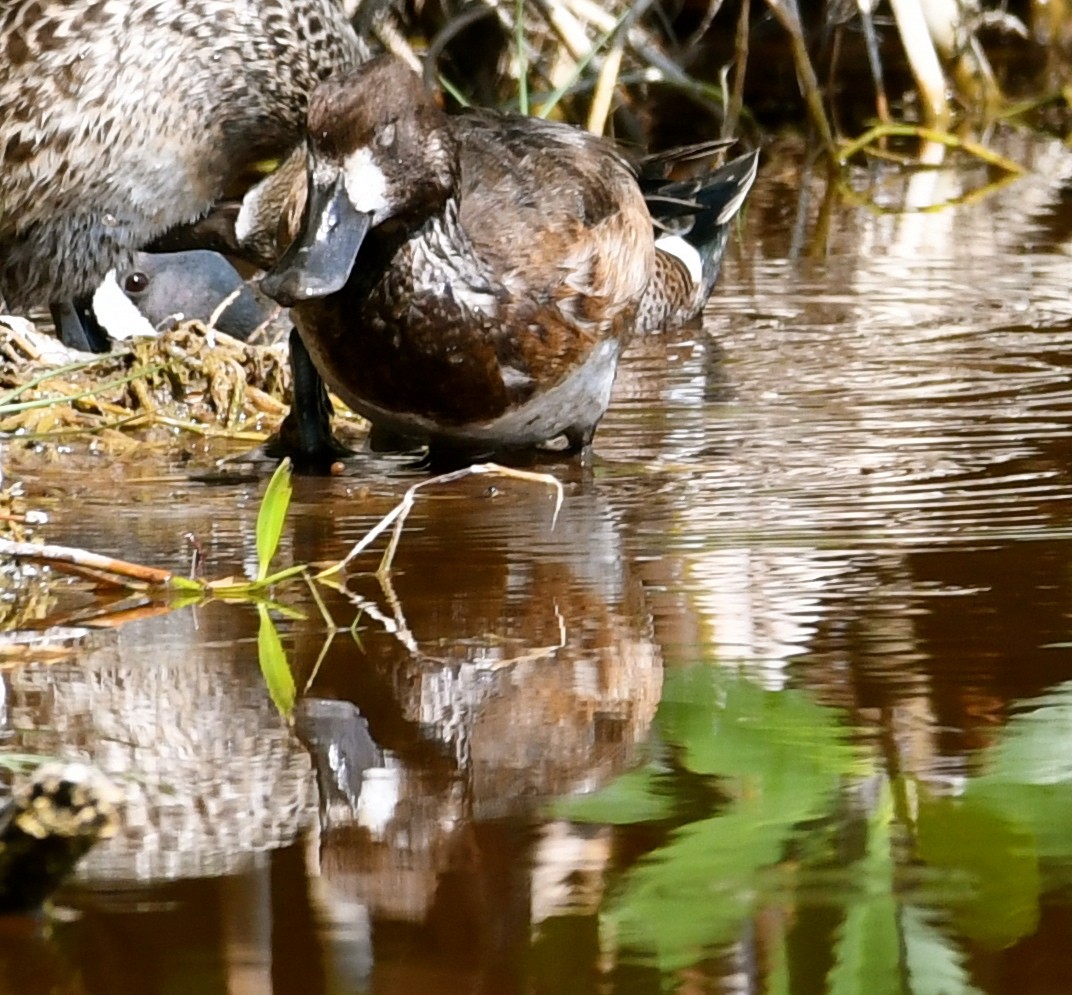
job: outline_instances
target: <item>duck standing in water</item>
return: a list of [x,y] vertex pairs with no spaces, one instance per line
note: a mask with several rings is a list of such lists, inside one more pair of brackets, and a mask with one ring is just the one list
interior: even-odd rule
[[108,346],[88,311],[92,293],[111,270],[129,268],[134,252],[177,225],[193,222],[258,163],[285,154],[299,141],[309,94],[329,74],[357,65],[368,53],[335,0],[4,0],[0,5],[0,297],[12,310],[49,305],[66,344],[101,351]]
[[[321,85],[311,98],[307,127],[307,174],[296,194],[306,200],[299,234],[261,285],[265,293],[292,308],[300,339],[292,334],[296,389],[291,421],[282,435],[298,461],[316,465],[339,454],[326,423],[326,407],[310,386],[318,372],[349,406],[372,421],[374,431],[426,444],[436,453],[467,456],[531,448],[563,435],[570,452],[586,450],[608,404],[619,357],[631,333],[681,322],[700,311],[714,283],[730,226],[755,177],[756,154],[745,155],[693,184],[655,183],[686,233],[659,239],[634,168],[614,146],[579,129],[538,119],[476,111],[447,116],[406,66],[387,55]],[[305,349],[314,369],[303,368]]]

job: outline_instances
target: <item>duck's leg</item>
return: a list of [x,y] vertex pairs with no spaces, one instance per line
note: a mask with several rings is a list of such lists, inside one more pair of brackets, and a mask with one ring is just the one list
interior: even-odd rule
[[297,330],[293,329],[290,334],[289,343],[292,377],[292,405],[277,434],[266,442],[265,453],[274,458],[290,457],[297,471],[310,473],[328,473],[335,462],[354,454],[334,437],[331,430],[332,406],[323,381],[315,367]]
[[95,353],[104,353],[110,351],[110,340],[97,321],[89,299],[53,302],[50,306],[50,312],[59,338],[68,348]]

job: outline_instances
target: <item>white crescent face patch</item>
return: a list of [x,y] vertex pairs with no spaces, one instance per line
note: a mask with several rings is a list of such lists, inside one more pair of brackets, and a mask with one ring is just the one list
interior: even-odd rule
[[694,284],[698,286],[702,283],[703,275],[703,268],[701,256],[697,249],[680,236],[676,235],[658,237],[655,243],[656,250],[661,250],[679,259],[685,266]]
[[159,333],[123,292],[118,283],[116,270],[112,269],[93,294],[92,305],[95,316],[110,337],[117,340],[126,340],[138,337],[156,337]]

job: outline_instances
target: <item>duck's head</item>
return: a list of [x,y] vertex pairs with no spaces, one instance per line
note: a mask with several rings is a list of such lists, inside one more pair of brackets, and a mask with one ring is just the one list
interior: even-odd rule
[[361,245],[370,229],[393,219],[416,219],[442,203],[450,183],[450,159],[445,115],[414,72],[393,56],[383,56],[321,84],[311,98],[307,118],[307,198],[299,232],[277,265],[262,279],[263,292],[286,306],[335,293],[346,284]]

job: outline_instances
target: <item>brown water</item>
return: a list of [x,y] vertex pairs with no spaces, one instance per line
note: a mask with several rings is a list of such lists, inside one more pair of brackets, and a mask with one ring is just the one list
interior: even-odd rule
[[[61,652],[4,672],[7,746],[86,757],[126,779],[132,796],[123,835],[94,852],[61,902],[77,913],[43,930],[0,930],[0,992],[100,993],[779,992],[1045,993],[1068,990],[1072,931],[1072,299],[1072,159],[1060,144],[1010,135],[1002,148],[1031,172],[983,198],[965,197],[990,177],[969,163],[907,175],[885,166],[852,182],[886,208],[967,200],[940,212],[880,213],[825,196],[789,148],[769,156],[704,326],[635,343],[624,365],[591,471],[550,463],[567,496],[553,528],[551,492],[519,481],[478,478],[427,492],[410,516],[389,585],[361,575],[326,596],[333,632],[299,583],[277,597],[306,617],[274,616],[301,696],[293,729],[277,714],[258,667],[258,614],[249,606],[213,604],[70,634]],[[213,485],[176,463],[120,467],[102,459],[97,469],[54,467],[27,477],[31,503],[50,512],[49,538],[168,567],[186,562],[188,532],[197,535],[210,577],[251,569],[261,479]],[[367,460],[356,477],[298,481],[281,561],[337,559],[423,475],[402,460]],[[9,452],[9,475],[31,464]]]

